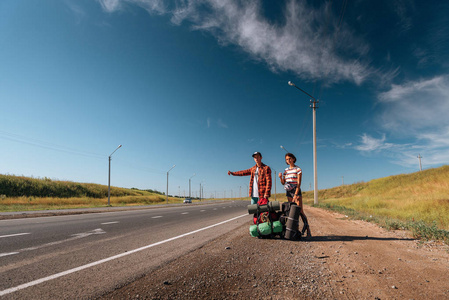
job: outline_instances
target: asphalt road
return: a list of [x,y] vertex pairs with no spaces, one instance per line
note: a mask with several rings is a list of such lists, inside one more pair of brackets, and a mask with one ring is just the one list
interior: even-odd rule
[[152,272],[158,267],[181,255],[200,247],[209,241],[232,230],[245,223],[249,223],[251,218],[247,211],[248,201],[233,201],[198,205],[190,204],[173,207],[168,206],[150,209],[62,216],[0,220],[0,298],[5,299],[59,299],[92,298],[114,289]]

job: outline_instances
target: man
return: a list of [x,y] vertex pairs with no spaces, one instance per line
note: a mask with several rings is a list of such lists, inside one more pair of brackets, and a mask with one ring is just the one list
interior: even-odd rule
[[271,188],[272,184],[271,171],[270,167],[262,163],[262,156],[260,152],[255,152],[252,156],[256,164],[256,165],[249,169],[235,172],[228,171],[228,175],[239,176],[246,176],[251,175],[250,180],[249,191],[249,195],[251,198],[251,204],[257,204],[259,198],[264,198],[268,199],[271,195]]

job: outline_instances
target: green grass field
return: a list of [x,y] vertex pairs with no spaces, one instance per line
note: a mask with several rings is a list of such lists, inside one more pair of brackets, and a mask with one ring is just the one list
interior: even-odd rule
[[[430,169],[410,174],[406,174],[377,179],[367,182],[341,186],[319,191],[319,207],[338,211],[354,218],[375,222],[389,229],[410,229],[416,237],[423,237],[427,239],[449,240],[449,165],[438,168]],[[313,192],[304,192],[304,202],[309,205],[313,205]]]
[[[7,175],[0,175],[0,211],[22,211],[94,207],[105,207],[108,203],[108,186],[96,184],[71,182],[67,181],[56,181],[45,178],[41,179]],[[111,187],[111,193],[110,202],[111,206],[145,205],[166,203],[166,196],[156,191]],[[169,204],[183,201],[175,197],[168,197]]]

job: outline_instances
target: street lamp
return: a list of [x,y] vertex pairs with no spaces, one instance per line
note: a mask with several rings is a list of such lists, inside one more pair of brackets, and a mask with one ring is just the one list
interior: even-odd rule
[[317,100],[312,96],[300,88],[290,81],[287,83],[291,86],[295,87],[305,94],[312,98],[310,101],[313,104],[310,106],[313,110],[313,153],[314,175],[314,204],[317,205],[318,203],[318,196],[317,175],[317,153],[316,149],[317,145],[316,140],[316,110],[318,107],[317,105],[319,101]]
[[108,181],[108,206],[110,206],[110,184],[111,168],[111,157],[118,149],[122,147],[122,145],[119,145],[109,156],[109,164]]
[[200,200],[204,199],[204,186],[203,182],[205,182],[204,178],[200,183],[200,193],[199,191],[200,195],[199,200],[202,201]]
[[193,178],[196,174],[195,172],[189,179],[189,197],[191,200],[191,178]]
[[287,152],[288,154],[289,152],[285,147],[281,145],[280,148],[281,148]]
[[166,197],[166,202],[168,205],[168,186],[169,176],[169,172],[177,165],[173,165],[172,168],[167,171],[167,182]]

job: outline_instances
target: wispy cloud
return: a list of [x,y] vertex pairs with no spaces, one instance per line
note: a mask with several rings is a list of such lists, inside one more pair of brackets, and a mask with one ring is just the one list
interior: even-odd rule
[[281,23],[274,23],[263,16],[260,1],[216,0],[193,0],[179,1],[143,0],[98,0],[105,11],[110,12],[122,9],[127,4],[137,5],[145,9],[150,13],[165,14],[170,15],[173,24],[189,23],[193,29],[209,32],[223,45],[231,44],[237,45],[255,59],[263,62],[274,71],[283,71],[294,72],[300,77],[307,80],[324,79],[328,83],[348,81],[360,84],[370,76],[379,72],[369,67],[368,62],[364,62],[364,58],[369,51],[369,46],[362,39],[357,37],[353,32],[344,22],[340,22],[339,17],[333,14],[329,3],[325,3],[319,7],[309,5],[304,1],[287,1],[284,18]]
[[355,146],[355,150],[356,149],[360,151],[377,151],[392,148],[394,144],[388,143],[386,143],[386,137],[384,133],[382,137],[377,139],[365,133],[361,136],[361,143]]
[[427,132],[437,132],[441,129],[449,126],[449,76],[438,76],[438,77],[410,82],[400,85],[392,85],[389,90],[378,95],[379,103],[382,107],[383,111],[378,120],[382,127],[392,132],[404,135],[415,136]]
[[217,121],[217,125],[221,128],[228,128],[228,125],[224,122],[222,121],[224,120],[218,119]]
[[428,165],[449,164],[449,76],[438,76],[433,78],[407,82],[401,85],[392,85],[388,91],[379,94],[378,101],[382,111],[378,117],[379,128],[388,134],[391,141],[387,142],[386,133],[380,138],[375,138],[365,133],[361,137],[361,142],[354,148],[365,153],[376,151],[387,151],[397,164],[408,166],[416,164],[416,156],[421,153]]
[[212,125],[215,125],[220,128],[228,128],[228,125],[221,119],[219,119],[215,120],[210,117],[209,116],[206,120],[206,122],[207,128],[211,128]]

